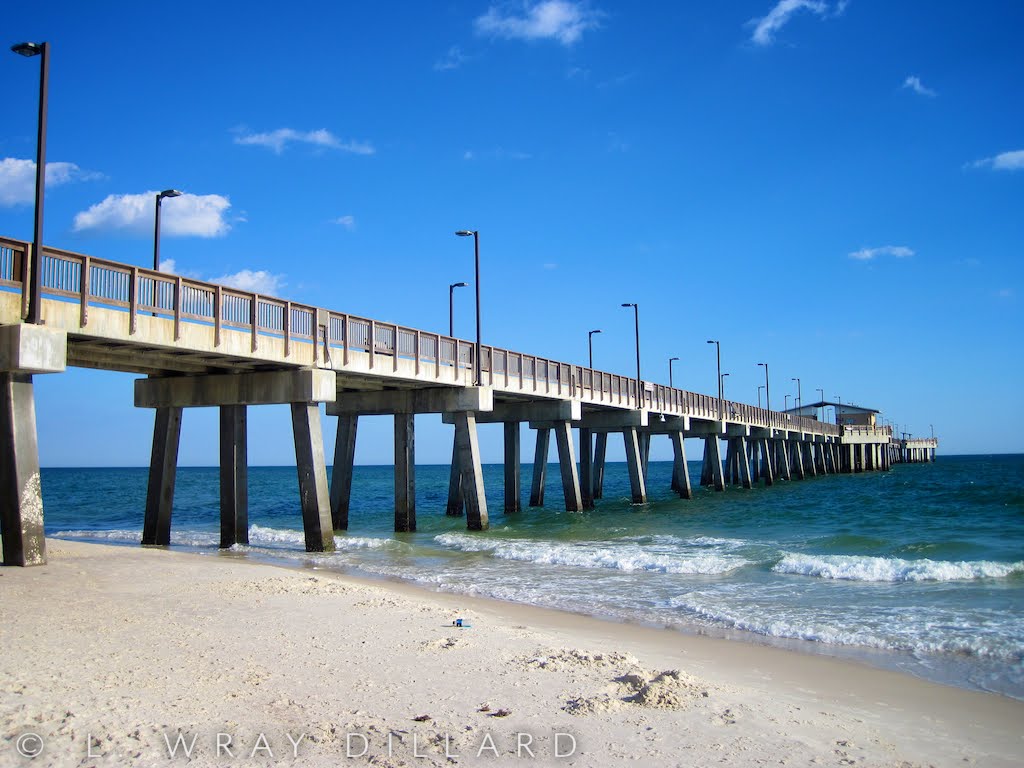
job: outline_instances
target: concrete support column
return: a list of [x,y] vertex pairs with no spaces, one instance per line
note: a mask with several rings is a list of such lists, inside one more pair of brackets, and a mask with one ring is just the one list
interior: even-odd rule
[[32,374],[0,371],[0,492],[0,533],[3,545],[3,564],[9,566],[43,565],[46,561],[45,540]]
[[726,442],[726,454],[723,472],[723,482],[727,485],[737,483],[737,474],[735,470],[735,463],[736,459],[735,446],[736,438],[729,438]]
[[177,460],[183,409],[175,406],[164,406],[156,409],[142,541],[142,545],[165,546],[170,545],[170,533]]
[[394,418],[394,458],[395,532],[412,532],[416,530],[415,487],[415,430],[414,413],[395,413]]
[[556,424],[554,428],[566,509],[568,511],[580,511],[583,507],[578,473],[572,436],[572,427],[570,421],[563,421]]
[[67,333],[40,325],[20,324],[0,326],[0,534],[3,550],[3,564],[10,566],[42,565],[46,562],[45,539],[34,395],[33,374],[58,373],[66,369]]
[[579,461],[579,477],[582,505],[582,509],[594,509],[594,486],[592,430],[581,426],[579,433],[580,456]]
[[449,490],[446,508],[446,516],[461,516],[463,512],[464,499],[462,489],[462,476],[458,448],[458,431],[457,427],[453,436],[453,445],[450,471]]
[[458,459],[462,475],[462,490],[466,507],[467,528],[471,530],[486,530],[489,524],[477,430],[476,418],[473,412],[460,411],[455,413],[456,435],[456,442],[458,450]]
[[646,490],[642,467],[641,448],[637,429],[632,427],[623,430],[624,443],[631,488],[631,498],[633,503],[642,504],[647,502]]
[[319,407],[316,403],[296,402],[290,404],[291,410],[299,489],[303,520],[306,551],[311,552],[334,551],[334,544],[329,493],[326,474],[326,467]]
[[789,445],[787,440],[776,440],[777,471],[782,478],[788,481],[792,479],[791,467],[789,455]]
[[354,466],[354,455],[358,423],[358,414],[342,414],[338,418],[336,441],[331,479],[330,495],[333,531],[348,530],[350,505]]
[[603,486],[608,432],[600,432],[596,435],[595,444],[593,486],[593,496],[594,500],[603,498]]
[[862,443],[857,446],[855,472],[859,473],[865,471],[865,445]]
[[774,472],[772,450],[771,451],[772,441],[765,439],[761,441],[762,453],[762,460],[761,473],[764,478],[766,487],[771,487],[774,483]]
[[738,479],[744,488],[749,489],[752,487],[750,460],[748,453],[747,439],[739,436],[736,440],[736,458],[738,463],[739,477]]
[[803,441],[799,439],[795,441],[790,441],[792,457],[792,470],[797,479],[801,480],[805,478],[805,469],[803,459]]
[[520,448],[520,421],[503,422],[504,440],[504,513],[515,513],[521,511],[521,471]]
[[542,427],[536,430],[536,443],[530,499],[529,506],[534,507],[543,507],[544,501],[548,453],[550,441],[550,429]]
[[649,457],[650,451],[651,434],[647,432],[638,433],[640,444],[640,450],[642,471],[645,487],[648,480]]
[[855,447],[852,443],[847,446],[847,466],[846,471],[853,474],[856,470],[856,462]]
[[236,544],[248,545],[247,448],[247,414],[245,405],[220,406],[220,499],[221,525],[220,548],[228,548]]
[[807,472],[813,477],[817,475],[817,470],[815,458],[815,443],[811,442],[802,442],[803,453],[803,457]]
[[702,459],[702,466],[700,480],[700,486],[709,486],[713,485],[713,475],[711,465],[709,442],[705,437]]
[[671,431],[669,435],[673,450],[673,459],[672,488],[681,498],[692,499],[692,490],[685,451],[684,435],[682,431]]
[[749,464],[750,468],[751,481],[756,484],[760,479],[761,474],[760,465],[760,452],[761,440],[754,439],[749,443],[750,457]]
[[709,435],[705,437],[705,452],[706,462],[709,466],[711,479],[711,483],[716,491],[724,491],[725,487],[723,472],[721,452],[718,435]]

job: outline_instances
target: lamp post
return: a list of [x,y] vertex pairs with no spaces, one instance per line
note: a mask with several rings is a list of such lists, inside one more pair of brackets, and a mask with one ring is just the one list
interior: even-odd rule
[[723,416],[722,398],[723,394],[722,385],[721,362],[720,353],[720,342],[717,340],[708,340],[707,344],[715,344],[716,348],[717,367],[718,379],[718,403],[719,419],[722,420]]
[[934,426],[930,424],[931,435],[931,439],[935,440],[934,439]]
[[460,282],[449,285],[449,336],[454,338],[454,326],[453,301],[454,289],[461,287],[468,287],[468,283],[464,282]]
[[593,362],[592,341],[593,335],[598,334],[604,332],[600,329],[596,329],[588,331],[588,351],[589,357],[588,357],[590,369],[593,369]]
[[837,405],[835,410],[836,420],[837,425],[839,424],[841,416],[841,399],[839,395],[835,395]]
[[33,324],[41,324],[44,201],[48,94],[49,43],[22,42],[11,47],[12,51],[26,57],[41,55],[40,72],[40,92],[38,110],[34,222],[32,255],[28,265],[30,276],[29,293],[29,301],[26,321]]
[[623,303],[621,306],[625,308],[632,307],[634,311],[636,350],[637,380],[637,405],[638,409],[642,409],[642,389],[640,359],[640,343],[638,313],[638,305],[635,303]]
[[798,393],[796,403],[799,403],[794,407],[802,407],[802,402],[801,385],[800,378],[794,377],[790,379],[797,382],[798,386]]
[[769,376],[769,367],[767,362],[758,363],[758,367],[764,367],[765,371],[765,387],[766,403],[765,408],[769,411],[771,410],[770,399]]
[[818,391],[821,399],[822,405],[820,406],[821,410],[821,420],[824,421],[824,401],[823,388],[817,388],[816,391]]
[[724,379],[731,374],[729,372],[720,374],[719,379],[719,389],[722,397],[724,400]]
[[167,189],[156,194],[155,202],[154,233],[154,246],[153,271],[159,271],[160,228],[162,200],[166,198],[180,197],[183,193],[175,189]]
[[681,358],[677,357],[671,357],[668,362],[669,368],[669,384],[670,388],[673,388],[673,367],[672,365],[674,361],[677,361]]
[[473,236],[474,241],[475,284],[476,298],[476,336],[474,360],[475,366],[475,384],[479,387],[482,383],[481,336],[480,277],[479,240],[479,232],[475,230],[458,230],[455,234],[461,237]]
[[761,389],[765,389],[765,385],[759,385],[757,389],[758,403],[758,407],[760,410],[761,406]]
[[791,396],[791,395],[787,393],[784,397],[784,410],[788,412],[789,408],[788,407],[788,401]]

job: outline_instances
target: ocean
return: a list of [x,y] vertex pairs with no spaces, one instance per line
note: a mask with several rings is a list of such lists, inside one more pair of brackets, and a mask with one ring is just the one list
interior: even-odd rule
[[[698,487],[700,463],[690,463],[695,499],[682,500],[669,490],[671,462],[650,463],[648,504],[631,505],[625,464],[607,464],[604,494],[596,510],[570,514],[563,509],[557,464],[549,468],[546,506],[506,515],[502,511],[502,466],[484,465],[491,529],[485,532],[467,532],[464,519],[445,516],[448,466],[417,466],[417,532],[394,534],[392,467],[362,466],[355,468],[349,533],[336,536],[337,553],[305,554],[294,467],[254,467],[249,469],[250,545],[219,553],[219,484],[217,468],[179,468],[172,525],[172,547],[217,556],[244,557],[368,576],[399,579],[437,590],[478,595],[632,622],[862,660],[940,682],[1024,699],[1024,455],[940,456],[935,464],[897,465],[890,471],[813,478],[747,490],[732,487],[721,493]],[[128,469],[43,469],[42,481],[47,534],[53,537],[139,545],[148,470]],[[524,486],[528,486],[531,466],[523,465]]]

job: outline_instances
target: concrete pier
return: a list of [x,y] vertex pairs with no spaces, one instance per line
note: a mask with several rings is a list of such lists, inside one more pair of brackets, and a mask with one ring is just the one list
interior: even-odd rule
[[236,544],[248,545],[247,442],[247,414],[245,405],[220,406],[220,474],[221,548],[228,548]]
[[46,559],[43,508],[36,422],[33,375],[64,372],[68,350],[66,332],[33,325],[0,325],[0,534],[3,546],[3,564],[13,566],[45,565]]
[[504,440],[504,512],[507,514],[521,512],[521,470],[520,447],[520,422],[516,421],[503,422]]
[[342,414],[338,418],[335,448],[330,489],[330,498],[332,517],[332,528],[336,531],[348,530],[356,438],[358,426],[358,414]]
[[394,417],[394,460],[395,471],[394,482],[395,504],[395,532],[411,532],[416,530],[415,467],[415,430],[414,413],[397,413]]
[[550,428],[540,427],[535,430],[536,434],[536,444],[534,457],[531,490],[529,502],[529,507],[544,507],[544,501],[548,455],[550,440]]
[[201,376],[154,377],[135,380],[135,406],[156,409],[142,544],[157,546],[169,546],[178,448],[184,407],[219,407],[221,415],[221,544],[227,546],[247,540],[246,439],[245,406],[288,403],[291,409],[300,498],[307,551],[330,551],[334,547],[330,495],[328,491],[319,402],[333,402],[336,396],[335,373],[311,368],[284,371]]

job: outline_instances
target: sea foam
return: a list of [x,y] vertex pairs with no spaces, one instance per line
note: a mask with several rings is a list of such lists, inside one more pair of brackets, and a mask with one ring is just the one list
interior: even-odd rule
[[987,561],[968,562],[964,561],[910,560],[882,557],[842,555],[811,555],[790,553],[785,555],[772,569],[776,573],[808,576],[829,579],[874,582],[909,582],[969,580],[987,578],[1004,578],[1010,575],[1024,573],[1024,562],[1006,563]]
[[455,533],[437,535],[434,540],[440,545],[466,552],[488,553],[497,558],[539,564],[612,569],[628,572],[646,571],[675,574],[690,574],[717,575],[727,573],[748,564],[747,560],[741,557],[713,551],[667,552],[664,547],[654,548],[630,542],[583,542],[565,543],[559,542],[486,538]]

